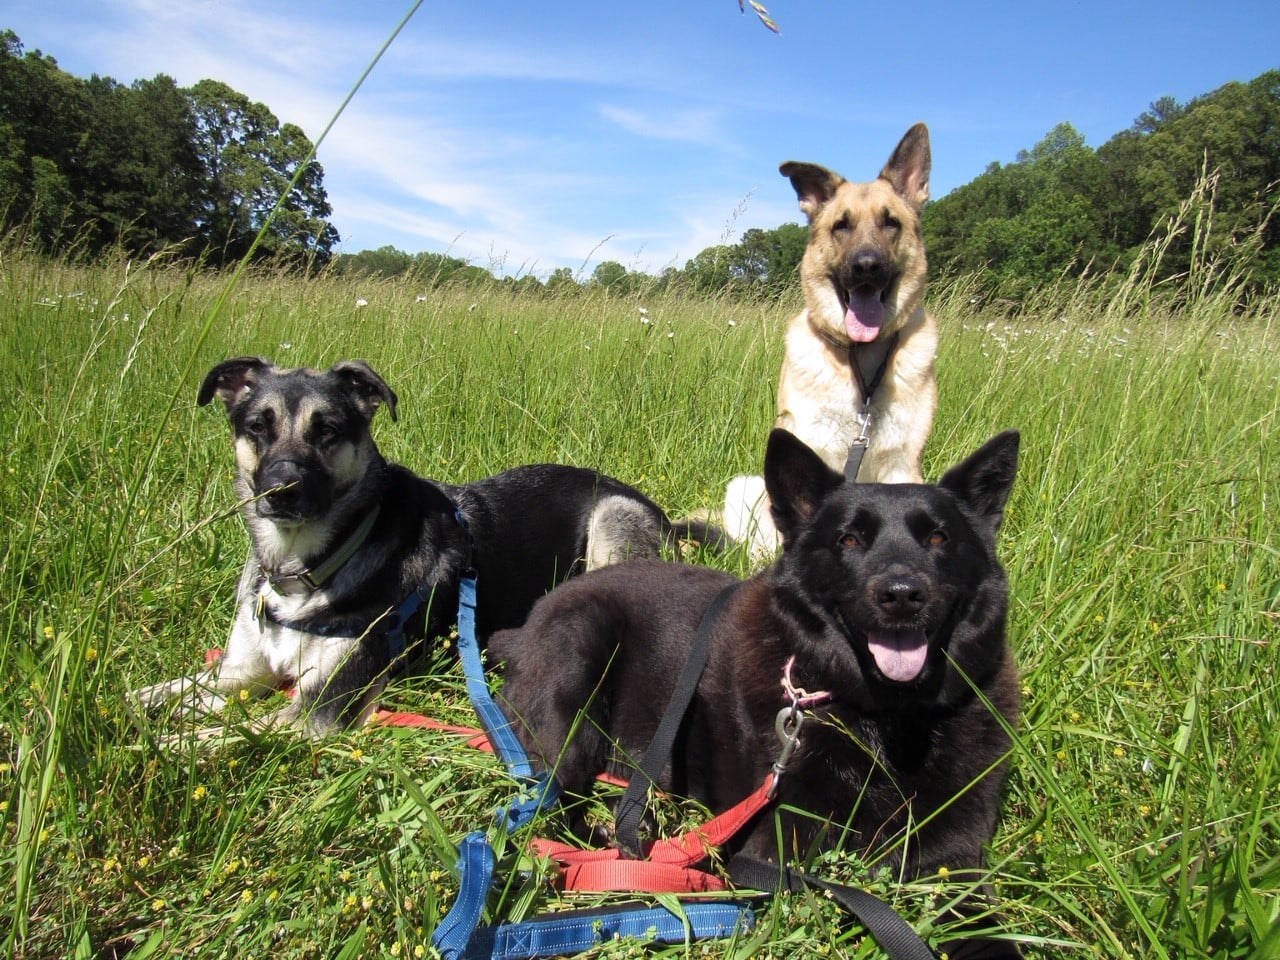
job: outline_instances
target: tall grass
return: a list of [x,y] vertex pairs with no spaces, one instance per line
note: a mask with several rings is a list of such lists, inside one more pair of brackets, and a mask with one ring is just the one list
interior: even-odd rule
[[[676,514],[716,504],[730,475],[757,468],[769,424],[788,304],[744,305],[689,296],[514,298],[500,288],[423,291],[403,282],[251,274],[229,293],[206,341],[191,345],[226,289],[223,278],[156,263],[60,267],[8,249],[0,259],[0,370],[11,396],[1,407],[0,503],[6,530],[0,567],[0,868],[9,880],[0,933],[13,956],[415,956],[453,897],[453,842],[487,818],[510,787],[494,762],[439,734],[373,728],[313,743],[285,735],[231,737],[219,750],[159,750],[167,721],[134,716],[125,706],[126,689],[187,671],[225,637],[246,540],[234,510],[228,430],[219,411],[194,406],[197,380],[215,361],[243,353],[318,367],[350,356],[367,358],[400,395],[400,421],[374,424],[383,451],[426,475],[461,482],[522,462],[556,461],[596,466],[642,487]],[[1085,281],[1045,291],[1018,313],[976,305],[962,282],[933,295],[941,329],[941,407],[925,470],[932,477],[1005,426],[1024,432],[1022,467],[1001,542],[1013,589],[1011,636],[1024,670],[1025,700],[1006,811],[991,857],[1006,925],[1036,956],[1263,957],[1280,955],[1280,832],[1277,828],[1280,570],[1274,513],[1280,482],[1275,443],[1280,377],[1275,295],[1242,302],[1229,283],[1205,283],[1177,299],[1137,270],[1119,289]],[[711,956],[876,955],[819,900],[798,898],[769,909],[756,935],[710,946]],[[396,683],[394,703],[451,719],[469,718],[454,665],[442,655],[429,676]],[[877,881],[919,928],[929,931],[934,883],[894,888]],[[547,908],[542,884],[518,880],[495,908],[502,916]],[[634,955],[635,946],[617,943],[599,955]]]

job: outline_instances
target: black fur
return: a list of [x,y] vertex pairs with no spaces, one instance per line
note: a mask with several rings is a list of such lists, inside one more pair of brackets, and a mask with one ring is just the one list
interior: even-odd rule
[[[996,824],[1010,740],[1003,725],[1014,723],[1020,702],[1017,672],[1004,640],[1008,584],[995,554],[996,534],[1016,469],[1017,433],[1000,434],[934,485],[849,484],[785,430],[772,431],[764,474],[784,548],[779,561],[738,588],[716,624],[710,657],[662,784],[668,790],[700,799],[716,812],[732,806],[761,783],[780,752],[774,719],[785,702],[780,680],[787,658],[796,657],[794,683],[810,691],[831,691],[832,701],[811,711],[779,788],[777,812],[762,816],[736,843],[746,854],[776,860],[838,845],[910,877],[980,869]],[[589,573],[540,600],[523,629],[496,633],[490,647],[507,666],[502,694],[529,750],[571,792],[582,793],[598,771],[641,755],[653,735],[705,608],[732,576],[658,562],[633,562]],[[967,956],[1017,957],[1017,948],[1007,942],[969,939]],[[910,641],[928,637],[923,654]]]
[[[599,564],[624,555],[657,556],[662,542],[683,534],[714,536],[706,530],[676,529],[656,503],[619,481],[592,470],[556,465],[521,466],[471,484],[451,485],[426,479],[382,458],[370,434],[371,419],[383,404],[394,419],[398,397],[364,361],[344,361],[325,371],[281,369],[260,358],[246,357],[223,362],[210,370],[197,396],[203,406],[216,396],[224,402],[235,440],[238,484],[252,546],[239,589],[237,617],[222,661],[200,676],[146,687],[135,694],[149,706],[181,696],[196,713],[216,709],[241,689],[257,693],[296,683],[299,696],[279,719],[318,733],[363,721],[392,668],[412,654],[416,640],[443,635],[457,619],[459,582],[470,566],[477,574],[477,631],[482,642],[493,630],[521,625],[535,601],[563,579],[582,571],[589,556]],[[387,614],[419,587],[430,592],[428,603],[406,624],[407,651],[388,641]],[[314,588],[298,579],[338,551],[376,510],[372,527],[354,552],[323,584]]]

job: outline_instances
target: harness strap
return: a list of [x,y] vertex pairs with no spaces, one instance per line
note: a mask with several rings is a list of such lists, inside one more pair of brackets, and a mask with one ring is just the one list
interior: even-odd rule
[[631,858],[644,855],[638,831],[647,805],[648,793],[669,761],[679,729],[685,717],[708,659],[716,621],[732,594],[742,584],[735,582],[720,590],[705,611],[672,695],[652,739],[616,808],[615,816],[616,834],[620,846]]

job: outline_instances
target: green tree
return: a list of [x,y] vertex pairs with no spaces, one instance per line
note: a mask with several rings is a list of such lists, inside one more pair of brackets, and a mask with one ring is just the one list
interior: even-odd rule
[[75,189],[87,201],[81,215],[92,226],[97,248],[113,243],[145,253],[168,247],[191,244],[200,191],[200,166],[192,139],[193,125],[187,100],[171,78],[162,75],[125,87],[108,78],[92,77],[84,86],[89,105],[79,150]]
[[706,248],[686,263],[683,272],[684,281],[695,291],[703,293],[711,293],[727,290],[734,281],[732,267],[735,261],[734,248],[728,245],[718,245]]
[[25,54],[17,35],[10,30],[0,33],[0,216],[7,227],[26,224],[34,241],[48,251],[76,237],[84,218],[73,178],[88,108],[82,83],[59,69],[55,60],[37,50]]
[[[326,262],[339,235],[326,218],[332,213],[322,184],[323,172],[319,162],[309,158],[313,147],[301,129],[292,124],[281,125],[269,109],[217,81],[203,80],[187,91],[194,119],[195,145],[203,170],[203,190],[198,228],[214,262],[236,261],[244,255],[281,197],[285,200],[261,241],[261,254]],[[300,167],[304,173],[291,191],[288,186]]]
[[575,291],[578,285],[572,270],[567,267],[560,267],[552,271],[547,280],[546,287],[548,291],[555,292]]
[[733,252],[730,272],[734,279],[744,281],[751,289],[768,294],[780,294],[794,286],[807,243],[808,228],[797,223],[787,223],[771,230],[754,228],[745,232]]
[[613,293],[627,293],[631,286],[629,274],[625,266],[616,261],[604,261],[597,265],[592,274],[591,283]]

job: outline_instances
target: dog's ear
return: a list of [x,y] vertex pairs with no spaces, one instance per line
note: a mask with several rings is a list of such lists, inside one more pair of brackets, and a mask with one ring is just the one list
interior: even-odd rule
[[350,360],[337,363],[331,368],[331,372],[344,380],[357,404],[369,419],[373,417],[379,405],[385,403],[392,420],[397,420],[396,410],[398,399],[396,395],[381,377],[363,360]]
[[197,403],[201,406],[207,405],[215,395],[221,399],[229,412],[249,394],[262,373],[273,368],[271,361],[261,357],[240,357],[222,362],[211,369],[204,379],[197,396]]
[[922,208],[929,195],[929,181],[931,170],[931,154],[928,127],[923,123],[917,123],[905,134],[879,176],[890,183],[898,194],[918,211]]
[[774,428],[769,435],[764,464],[764,477],[772,515],[785,547],[793,540],[800,527],[812,517],[825,497],[844,483],[843,475],[830,469],[814,451],[785,429]]
[[1016,473],[1020,437],[1018,431],[1010,430],[996,435],[961,463],[947,471],[939,481],[938,486],[951,492],[968,505],[977,517],[986,523],[992,537],[998,532]]
[[841,175],[815,164],[801,162],[789,161],[780,165],[779,170],[781,174],[789,178],[799,200],[799,207],[811,221],[816,214],[831,198],[837,189],[845,180]]

